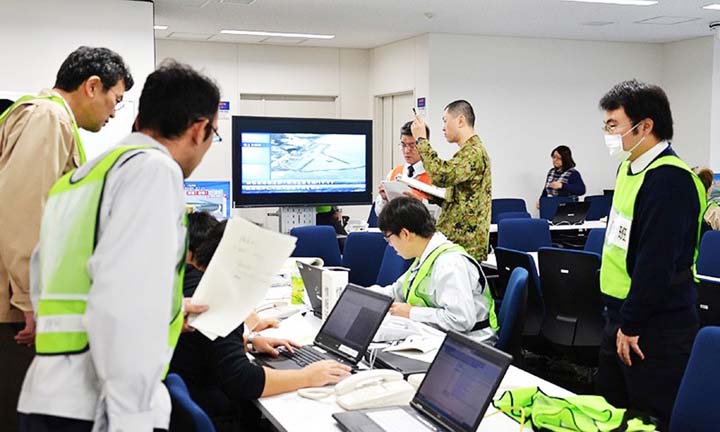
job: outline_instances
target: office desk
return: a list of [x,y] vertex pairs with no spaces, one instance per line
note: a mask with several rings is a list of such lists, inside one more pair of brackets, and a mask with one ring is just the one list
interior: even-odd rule
[[[256,405],[278,430],[290,432],[301,431],[331,431],[336,432],[340,430],[331,414],[343,411],[335,402],[334,395],[319,401],[302,398],[295,392],[263,398],[256,401]],[[499,388],[496,397],[505,391],[523,387],[537,386],[550,395],[563,397],[572,395],[571,392],[515,367],[511,365]],[[487,416],[498,411],[491,405],[486,413],[486,418],[481,423],[478,431],[488,432],[519,431],[519,425],[501,412],[488,418]],[[320,321],[309,313],[305,318],[319,329]],[[416,357],[429,362],[438,350]],[[524,430],[528,431],[532,429],[526,425]]]
[[[585,230],[599,228],[606,228],[606,222],[602,221],[587,221],[582,224],[574,225],[549,225],[550,231],[564,231],[581,230]],[[489,232],[492,233],[497,233],[498,228],[498,224],[491,224]]]

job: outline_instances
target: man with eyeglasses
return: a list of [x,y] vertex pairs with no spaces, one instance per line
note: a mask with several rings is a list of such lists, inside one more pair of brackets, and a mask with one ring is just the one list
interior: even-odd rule
[[610,154],[620,162],[603,251],[600,279],[603,298],[607,308],[606,322],[599,357],[598,391],[613,405],[637,409],[651,414],[660,420],[660,430],[666,430],[675,399],[698,327],[693,272],[705,204],[705,191],[699,179],[677,155],[670,143],[673,136],[673,123],[669,102],[665,93],[660,87],[632,80],[616,84],[599,102],[600,107],[605,113],[604,128],[606,145]]
[[[420,155],[417,150],[415,140],[411,131],[412,121],[404,124],[400,130],[400,141],[399,146],[403,156],[405,163],[397,166],[390,171],[386,177],[386,181],[395,181],[397,176],[402,175],[412,178],[427,184],[431,184],[431,180],[428,174],[425,170]],[[379,192],[375,199],[375,211],[378,216],[388,201],[386,193],[382,184],[379,186]],[[413,189],[412,192],[416,197],[422,200],[428,199],[428,196],[423,192]],[[426,133],[429,138],[429,128],[425,126]]]
[[407,272],[391,285],[383,287],[374,284],[371,289],[393,297],[396,301],[390,308],[390,314],[430,324],[446,331],[451,330],[464,333],[478,341],[490,344],[495,342],[498,328],[493,301],[482,269],[478,262],[460,246],[454,243],[436,229],[434,221],[425,205],[414,197],[399,197],[389,202],[379,217],[379,227],[388,242],[402,258],[414,260]]
[[106,48],[80,47],[67,57],[57,73],[54,88],[42,90],[39,95],[22,97],[0,115],[0,200],[6,207],[0,219],[0,336],[0,418],[3,430],[18,431],[16,408],[22,379],[32,359],[35,334],[35,324],[29,292],[29,262],[32,251],[38,241],[41,217],[49,191],[54,182],[64,174],[85,162],[85,155],[77,128],[98,132],[113,117],[125,92],[133,87],[133,79],[126,64],[118,54]]

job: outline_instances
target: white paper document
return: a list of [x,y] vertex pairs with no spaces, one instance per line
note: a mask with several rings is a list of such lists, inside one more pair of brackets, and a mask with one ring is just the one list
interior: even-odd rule
[[317,328],[314,328],[305,318],[302,314],[298,313],[286,319],[281,321],[278,328],[271,328],[261,331],[262,336],[291,340],[300,344],[311,344],[313,341],[317,333]]
[[405,192],[412,192],[412,189],[406,184],[402,182],[396,181],[382,181],[383,189],[384,187],[387,197],[388,201],[392,200],[399,197],[405,196]]
[[208,311],[190,319],[190,324],[213,341],[218,336],[224,337],[240,325],[249,314],[265,297],[272,284],[273,276],[277,274],[294,248],[296,240],[294,237],[261,228],[243,218],[231,218],[228,222],[222,239],[192,298],[193,303],[209,305]]
[[438,198],[445,199],[446,189],[424,183],[418,180],[402,175],[398,175],[395,179],[399,182],[405,183],[411,187],[427,194],[432,195]]

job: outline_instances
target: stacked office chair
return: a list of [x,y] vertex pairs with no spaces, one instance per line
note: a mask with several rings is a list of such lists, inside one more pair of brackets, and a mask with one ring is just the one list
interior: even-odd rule
[[530,213],[529,213],[525,211],[514,211],[510,212],[506,212],[498,214],[496,219],[498,223],[503,220],[506,219],[530,219],[531,217]]
[[550,197],[544,196],[540,198],[540,203],[539,216],[541,219],[552,220],[556,213],[558,204],[565,202],[572,202],[576,200],[574,198],[566,197]]
[[381,264],[385,250],[388,245],[381,233],[377,232],[353,232],[348,235],[346,241],[342,261],[343,266],[350,269],[349,276],[349,282],[362,286],[369,286],[375,283]]
[[541,334],[553,344],[571,347],[599,347],[601,340],[604,323],[602,315],[602,304],[599,280],[600,258],[596,253],[555,248],[541,248],[538,252],[540,282],[542,286],[545,309],[545,317],[542,324]]
[[720,327],[706,327],[701,329],[696,337],[687,366],[685,371],[676,397],[670,421],[670,432],[713,432],[718,430],[717,419],[714,415],[720,395],[720,372],[718,368],[720,361]]
[[608,217],[612,204],[612,195],[592,195],[584,197],[584,201],[590,202],[590,206],[588,212],[586,216],[586,220],[590,221],[595,220],[599,220],[604,217]]
[[524,200],[519,198],[499,198],[497,199],[492,199],[491,204],[491,223],[493,224],[498,223],[498,216],[503,213],[510,212],[527,212],[526,204]]
[[404,274],[410,266],[413,260],[406,260],[399,256],[391,245],[387,244],[385,249],[375,283],[381,286],[386,286],[391,284]]
[[493,296],[500,305],[501,311],[504,304],[512,273],[515,269],[520,268],[524,269],[528,275],[528,286],[527,290],[525,314],[523,325],[522,335],[531,337],[539,335],[543,319],[545,313],[545,309],[541,284],[534,258],[528,253],[522,251],[499,247],[495,251],[498,275],[498,282]]
[[525,269],[517,267],[513,270],[508,281],[503,302],[498,315],[498,323],[500,327],[498,338],[495,347],[513,356],[514,360],[518,362],[521,360],[521,341],[524,323],[527,299],[528,273]]
[[368,227],[373,228],[377,228],[378,226],[378,216],[375,210],[375,203],[373,202],[371,206],[367,221],[368,225]]
[[702,236],[698,254],[696,270],[698,275],[699,282],[697,289],[698,299],[697,297],[698,312],[701,326],[720,325],[720,282],[708,278],[720,278],[720,231],[708,231]]
[[503,219],[498,224],[498,242],[496,246],[528,252],[533,252],[542,247],[547,247],[552,245],[548,222],[543,219]]
[[207,414],[191,399],[187,386],[181,377],[173,373],[169,373],[166,378],[165,383],[173,402],[173,410],[178,409],[182,414],[177,418],[188,419],[193,423],[195,432],[215,432],[215,427]]
[[602,256],[602,253],[606,231],[606,228],[598,228],[596,229],[591,229],[588,234],[584,248],[584,250],[588,252],[592,252]]
[[296,246],[291,256],[296,257],[318,257],[322,258],[325,266],[340,266],[342,263],[337,237],[335,230],[332,226],[322,225],[318,226],[304,226],[291,229],[290,234],[297,238]]

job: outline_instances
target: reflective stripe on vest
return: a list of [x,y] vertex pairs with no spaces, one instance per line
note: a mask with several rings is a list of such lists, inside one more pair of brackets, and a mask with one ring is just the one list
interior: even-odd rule
[[50,100],[62,106],[68,113],[71,120],[71,124],[77,147],[80,161],[80,166],[86,162],[86,156],[79,132],[78,127],[73,114],[62,97],[52,95],[38,96],[28,95],[22,97],[15,102],[0,115],[0,124],[2,124],[10,113],[18,106],[25,103],[33,100],[42,99]]
[[[407,303],[413,306],[426,307],[436,307],[430,298],[427,293],[430,282],[430,277],[434,263],[439,256],[447,252],[457,252],[469,259],[478,269],[480,278],[483,274],[478,262],[471,256],[459,245],[449,243],[445,243],[434,249],[428,256],[417,271],[417,273],[410,284],[411,275],[418,264],[419,258],[415,258],[412,264],[404,276],[403,285],[403,292]],[[483,286],[483,294],[488,302],[488,318],[491,328],[496,331],[499,329],[494,308],[494,301],[487,286]]]
[[694,255],[693,264],[697,257],[703,217],[707,203],[705,190],[700,180],[681,159],[675,156],[670,155],[661,157],[652,162],[646,169],[639,173],[634,175],[629,174],[630,161],[623,162],[620,167],[608,222],[603,249],[600,279],[602,293],[621,300],[626,298],[630,290],[631,280],[627,270],[627,251],[629,244],[635,204],[638,193],[648,172],[662,166],[673,166],[687,171],[694,181],[700,205],[697,239]]
[[[88,350],[88,336],[82,322],[92,282],[87,266],[97,242],[96,236],[103,193],[107,174],[122,156],[129,151],[155,149],[149,146],[122,146],[112,151],[90,168],[84,177],[74,178],[75,170],[68,173],[55,183],[50,190],[41,225],[39,256],[40,274],[39,284],[41,291],[37,313],[36,351],[40,355],[73,354]],[[177,264],[172,305],[169,314],[169,348],[175,348],[183,323],[182,306],[182,290],[185,252]],[[187,220],[185,215],[182,222],[187,227]]]
[[[388,181],[395,181],[397,176],[405,174],[405,165],[399,165],[393,169],[388,176]],[[429,185],[430,185],[431,181],[429,176],[427,172],[424,172],[412,178]],[[421,199],[428,199],[428,195],[416,189],[411,189],[413,193]]]
[[529,420],[535,430],[568,431],[624,431],[628,432],[655,431],[657,426],[647,419],[640,417],[634,417],[625,409],[617,408],[611,405],[602,396],[588,395],[577,395],[564,398],[548,396],[537,387],[529,387],[506,391],[492,403],[496,408],[518,422],[525,424]]

